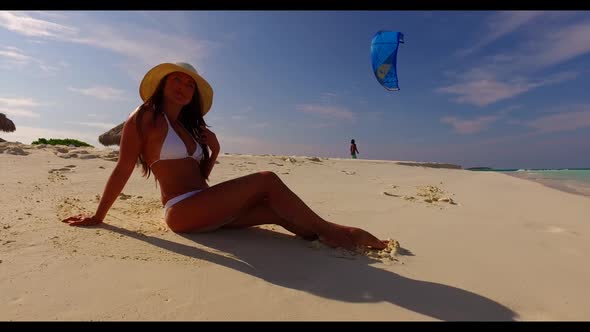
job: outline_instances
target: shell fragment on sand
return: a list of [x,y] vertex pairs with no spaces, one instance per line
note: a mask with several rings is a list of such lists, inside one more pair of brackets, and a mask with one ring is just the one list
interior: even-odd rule
[[453,201],[453,199],[447,196],[442,196],[446,193],[443,190],[435,186],[427,185],[429,186],[422,186],[418,187],[417,197],[418,196],[424,197],[424,201],[428,203],[439,202],[447,202],[453,205],[457,205],[457,203]]
[[390,238],[387,239],[388,243],[387,247],[381,250],[371,249],[357,249],[357,253],[362,254],[370,258],[382,260],[398,261],[397,257],[400,247],[399,241]]
[[[400,245],[398,241],[390,238],[386,240],[388,243],[387,247],[381,250],[374,249],[370,249],[358,248],[354,251],[351,251],[340,248],[335,249],[338,254],[334,257],[341,258],[345,258],[350,259],[355,256],[362,255],[372,259],[383,261],[400,261],[397,257],[400,250]],[[318,240],[316,240],[311,242],[308,246],[313,249],[318,250],[324,248],[328,249],[329,247]]]

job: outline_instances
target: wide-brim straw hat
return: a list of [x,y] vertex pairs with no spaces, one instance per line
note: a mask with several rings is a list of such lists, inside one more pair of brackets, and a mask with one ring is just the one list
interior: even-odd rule
[[16,128],[13,122],[4,115],[6,114],[0,113],[0,130],[4,131],[5,132],[13,132],[17,129]]
[[197,90],[200,95],[202,114],[203,116],[211,109],[213,98],[213,90],[209,83],[204,78],[199,75],[194,67],[187,63],[163,63],[154,67],[147,72],[141,82],[139,89],[140,96],[144,102],[152,96],[160,82],[166,75],[175,72],[182,72],[192,77],[195,81],[197,85]]

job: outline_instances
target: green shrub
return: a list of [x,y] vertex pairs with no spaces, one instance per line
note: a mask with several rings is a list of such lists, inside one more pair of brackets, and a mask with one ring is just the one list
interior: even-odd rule
[[67,145],[65,146],[73,145],[77,147],[93,147],[93,146],[85,142],[79,141],[80,140],[65,138],[67,139],[53,139],[37,138],[39,139],[31,143],[34,145],[40,144],[55,145]]

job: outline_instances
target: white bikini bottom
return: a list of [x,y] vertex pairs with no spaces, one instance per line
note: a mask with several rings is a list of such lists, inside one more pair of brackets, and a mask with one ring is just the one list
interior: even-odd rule
[[167,212],[170,207],[171,207],[177,203],[198,193],[204,190],[205,189],[199,189],[197,190],[191,191],[172,198],[168,200],[164,206],[165,211]]
[[[194,190],[172,198],[172,199],[168,200],[164,206],[165,211],[165,215],[168,211],[168,209],[177,203],[187,198],[191,197],[200,192],[204,190],[205,189],[201,189],[197,190]],[[198,231],[199,232],[206,232],[214,230],[219,228],[236,220],[236,218],[235,217],[231,217],[226,220],[220,224],[215,225],[211,225]]]

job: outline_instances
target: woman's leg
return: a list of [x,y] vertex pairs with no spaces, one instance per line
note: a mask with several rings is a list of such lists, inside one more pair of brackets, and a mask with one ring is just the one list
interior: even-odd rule
[[317,234],[322,241],[331,246],[352,249],[357,246],[369,246],[381,249],[387,245],[367,232],[361,229],[339,225],[325,221],[315,213],[296,195],[283,183],[277,175],[271,172],[259,172],[221,183],[182,201],[170,208],[167,214],[166,220],[170,228],[176,232],[188,232],[208,230],[218,228],[245,214],[249,210],[262,202],[266,203],[278,217],[299,228]]
[[312,241],[318,239],[317,234],[309,230],[297,226],[278,216],[268,205],[268,201],[264,200],[238,217],[234,220],[222,226],[224,228],[243,228],[265,224],[273,224],[281,226],[289,231],[306,240]]

